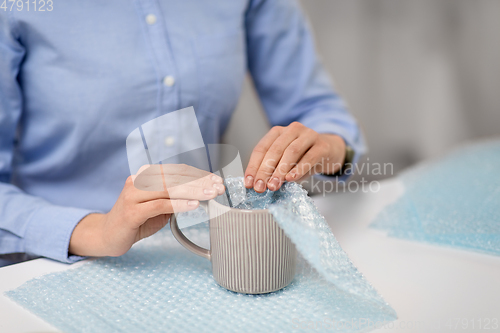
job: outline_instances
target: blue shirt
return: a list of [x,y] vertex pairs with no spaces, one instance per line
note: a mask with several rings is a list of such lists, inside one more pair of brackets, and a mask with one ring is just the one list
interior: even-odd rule
[[[140,125],[161,115],[193,105],[205,144],[219,141],[237,104],[246,72],[250,73],[271,125],[287,125],[295,120],[321,133],[339,134],[359,154],[364,151],[363,139],[356,123],[332,88],[328,77],[317,58],[308,26],[297,4],[289,0],[239,0],[223,1],[181,0],[66,0],[53,2],[45,11],[0,9],[0,253],[25,252],[71,263],[79,258],[68,255],[69,240],[76,224],[91,211],[108,211],[113,206],[129,173],[125,144],[127,135]],[[175,143],[175,123],[163,129],[172,135]]]

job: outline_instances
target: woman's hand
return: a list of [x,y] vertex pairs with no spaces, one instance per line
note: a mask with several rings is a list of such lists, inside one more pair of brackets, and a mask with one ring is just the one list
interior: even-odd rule
[[167,224],[172,213],[184,212],[197,208],[200,200],[210,200],[225,192],[222,178],[214,174],[185,165],[173,165],[155,165],[142,167],[137,176],[130,176],[126,181],[121,194],[109,213],[105,214],[91,214],[80,221],[73,231],[70,241],[69,250],[70,254],[85,256],[120,256],[127,252],[135,242],[152,235],[161,229]]
[[344,140],[339,136],[331,134],[320,134],[298,122],[294,122],[287,127],[275,126],[263,137],[254,149],[251,155],[250,161],[245,173],[245,188],[253,188],[258,192],[263,192],[268,188],[273,191],[278,190],[284,181],[297,181],[306,176],[316,173],[334,174],[342,167],[345,157],[346,148]]

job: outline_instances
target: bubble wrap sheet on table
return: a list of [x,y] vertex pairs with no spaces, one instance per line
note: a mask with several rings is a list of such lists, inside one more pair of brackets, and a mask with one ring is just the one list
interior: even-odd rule
[[500,255],[500,141],[489,141],[461,147],[439,160],[425,163],[411,169],[400,176],[405,186],[405,192],[397,201],[383,210],[375,219],[371,226],[379,229],[386,230],[390,236],[415,240]]
[[[247,199],[240,206],[257,208],[268,207],[295,244],[300,254],[296,277],[290,285],[279,291],[262,295],[247,295],[226,291],[213,280],[210,262],[189,252],[178,244],[168,229],[138,243],[126,254],[117,258],[101,258],[67,271],[50,274],[31,280],[15,290],[7,292],[8,296],[48,322],[66,332],[288,332],[313,325],[315,331],[338,329],[343,332],[358,332],[372,330],[375,324],[396,319],[396,314],[353,265],[334,237],[325,221],[303,189],[295,183],[286,183],[282,191],[259,194],[251,190],[245,191],[241,179],[230,179],[228,183],[231,196],[242,195]],[[184,228],[185,235],[202,246],[208,246],[208,227],[207,222]],[[201,208],[196,211],[179,215],[179,222],[198,218],[203,212]]]

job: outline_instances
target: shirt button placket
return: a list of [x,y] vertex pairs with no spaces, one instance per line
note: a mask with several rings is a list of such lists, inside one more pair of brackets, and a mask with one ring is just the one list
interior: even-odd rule
[[[176,85],[176,70],[171,53],[167,31],[162,13],[156,1],[152,0],[142,0],[140,2],[144,15],[144,20],[146,24],[148,33],[156,64],[156,69],[162,81],[160,87],[161,91],[158,92],[161,97],[158,113],[159,116],[178,109],[178,85]],[[157,139],[159,144],[165,149],[168,155],[173,154],[177,151],[178,140],[177,139],[177,127],[174,122],[168,124],[162,129]]]

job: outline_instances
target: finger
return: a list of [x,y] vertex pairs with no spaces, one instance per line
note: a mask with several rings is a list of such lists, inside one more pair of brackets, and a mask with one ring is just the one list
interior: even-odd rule
[[145,175],[162,175],[160,174],[182,175],[196,177],[203,177],[212,173],[186,164],[149,164],[147,165],[143,165],[139,170],[136,175],[140,174],[145,173]]
[[146,165],[140,168],[138,173],[132,176],[133,181],[136,188],[147,191],[160,191],[165,189],[165,188],[183,184],[204,178],[211,179],[212,182],[222,184],[223,182],[221,177],[206,171],[182,164],[167,164],[163,165]]
[[[182,187],[196,187],[202,189],[206,192],[215,189],[218,195],[224,193],[225,189],[224,185],[217,180],[221,177],[216,179],[214,174],[208,174],[207,176],[200,178],[194,178],[186,176],[179,176],[175,175],[165,176],[165,187],[167,191],[171,192],[173,191],[182,193]],[[182,198],[182,196],[178,196],[175,198]],[[190,197],[185,197],[185,199],[190,199]]]
[[285,150],[299,135],[297,131],[287,130],[283,132],[281,136],[279,136],[271,146],[266,153],[260,166],[255,177],[255,182],[254,187],[255,191],[260,193],[266,191],[266,185],[271,176],[275,171],[277,166],[280,161]]
[[[166,182],[165,187],[159,188],[148,187],[148,191],[140,190],[136,188],[131,189],[133,202],[139,203],[159,199],[183,199],[208,200],[224,193],[225,189],[224,185],[214,181],[210,175],[199,179],[195,179],[185,176],[170,176]],[[184,179],[189,178],[189,181]],[[155,190],[151,191],[152,188]]]
[[296,181],[300,179],[311,171],[314,167],[316,165],[320,162],[322,150],[318,147],[314,146],[307,151],[297,164],[289,171],[285,177],[286,181]]
[[273,174],[270,178],[267,185],[271,191],[277,191],[285,180],[285,177],[292,168],[300,161],[303,156],[313,145],[315,141],[315,137],[310,135],[302,135],[295,140],[286,148],[280,161]]
[[245,172],[245,188],[252,188],[254,185],[254,180],[258,170],[266,153],[273,143],[281,134],[284,128],[280,126],[274,126],[259,142],[255,147],[252,152],[249,163]]
[[[135,202],[140,203],[160,199],[169,199],[176,200],[180,199],[189,200],[208,200],[213,199],[224,192],[224,186],[221,184],[213,184],[218,188],[214,187],[211,188],[207,187],[205,188],[194,186],[183,185],[170,188],[165,191],[137,191],[136,198]],[[218,187],[219,187],[223,187],[221,191]]]
[[[208,191],[214,188],[219,195],[223,193],[225,189],[223,185],[219,182],[220,177],[210,173],[206,176],[201,178],[196,178],[191,176],[179,175],[154,175],[150,174],[145,176],[142,174],[135,178],[134,186],[138,191],[137,195],[141,198],[146,198],[140,200],[151,200],[151,198],[182,198],[182,187],[198,187],[202,193],[205,188]],[[163,194],[155,193],[151,195],[138,192],[165,192],[166,190],[170,194]],[[185,199],[205,199],[186,195]]]
[[141,220],[140,224],[143,224],[146,220],[160,215],[167,214],[177,213],[189,211],[196,209],[199,205],[199,201],[195,200],[177,200],[161,199],[157,199],[143,203],[138,206],[142,214],[143,219],[137,219]]
[[170,175],[180,175],[187,176],[195,178],[201,178],[209,176],[212,176],[214,181],[218,181],[219,183],[223,182],[222,178],[212,173],[192,166],[185,164],[163,164],[162,169],[165,176]]

